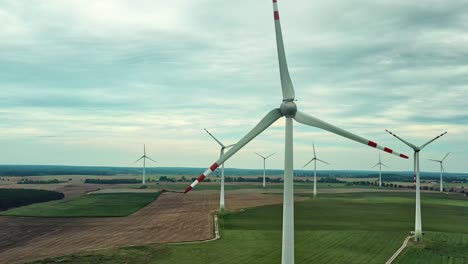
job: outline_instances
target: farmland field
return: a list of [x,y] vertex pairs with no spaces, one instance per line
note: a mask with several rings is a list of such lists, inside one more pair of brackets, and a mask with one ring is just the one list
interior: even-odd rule
[[73,199],[61,201],[54,201],[26,206],[6,211],[1,213],[2,215],[13,216],[55,217],[94,217],[117,216],[126,216],[140,209],[157,198],[160,192],[155,192],[153,193],[122,193],[100,194],[92,194]]
[[[383,263],[398,249],[410,230],[414,228],[414,212],[413,193],[353,193],[349,194],[324,194],[318,199],[310,199],[295,204],[295,254],[297,263]],[[158,244],[99,251],[65,256],[36,263],[156,263],[281,263],[281,227],[282,205],[271,205],[250,209],[240,212],[227,213],[220,216],[221,239],[207,243],[178,245]],[[450,195],[434,193],[422,193],[422,202],[423,229],[426,233],[423,244],[405,250],[402,256],[397,259],[399,263],[418,263],[413,260],[422,254],[426,259],[432,259],[432,255],[437,256],[436,260],[451,259],[455,263],[468,263],[468,252],[461,250],[468,247],[468,210],[466,197],[459,195]],[[445,263],[438,261],[421,263]],[[451,250],[445,250],[452,245]]]

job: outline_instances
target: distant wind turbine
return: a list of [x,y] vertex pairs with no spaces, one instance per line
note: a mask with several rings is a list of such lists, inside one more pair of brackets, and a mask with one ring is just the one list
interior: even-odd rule
[[144,146],[144,151],[143,156],[141,156],[137,161],[136,159],[135,163],[141,160],[142,158],[143,160],[143,173],[142,184],[145,184],[146,183],[145,174],[145,170],[146,164],[145,160],[148,159],[156,163],[156,161],[147,156],[146,153],[145,144]]
[[443,166],[443,162],[447,157],[450,153],[451,152],[447,153],[445,157],[441,160],[437,160],[429,159],[429,160],[440,163],[440,192],[443,192],[443,175],[442,175],[445,170]]
[[[223,162],[221,169],[221,182],[220,201],[220,211],[224,211],[225,207],[225,203],[224,184],[225,180],[224,175],[224,164]],[[204,127],[204,129],[221,147],[220,153],[220,157],[221,159],[224,155],[224,150],[227,148],[234,146],[234,144],[233,144],[226,146],[223,144],[206,129]]]
[[380,188],[382,184],[381,169],[382,165],[388,168],[389,167],[381,162],[380,152],[379,155],[379,162],[372,167],[373,168],[377,166],[378,164],[379,166],[379,186]]
[[256,154],[262,158],[263,160],[263,188],[267,187],[266,186],[265,180],[266,176],[265,177],[266,173],[266,159],[267,159],[276,153],[273,153],[267,156],[266,157],[256,152],[254,153]]
[[[305,125],[317,127],[368,146],[379,149],[403,158],[408,158],[406,155],[395,152],[391,149],[379,145],[375,142],[366,139],[330,124],[299,110],[295,102],[295,91],[288,70],[280,23],[277,0],[273,0],[273,10],[279,68],[279,73],[281,82],[282,94],[281,104],[279,108],[275,108],[265,115],[263,119],[231,148],[227,151],[225,155],[214,163],[191,184],[186,188],[185,193],[189,192],[207,176],[236,153],[257,136],[282,117],[285,117],[285,145],[284,166],[283,189],[283,213],[282,236],[282,264],[294,264],[294,212],[293,151],[293,119],[298,122]],[[253,113],[246,113],[246,117],[251,117]],[[239,111],[244,110],[240,107]]]
[[386,129],[387,132],[395,137],[414,150],[414,169],[416,181],[415,191],[416,195],[415,216],[415,241],[417,242],[422,239],[422,232],[421,213],[420,190],[420,181],[419,152],[426,146],[447,133],[445,132],[427,142],[419,147],[418,147],[399,137],[395,134]]
[[326,164],[330,164],[326,162],[317,158],[314,144],[313,145],[313,151],[314,155],[312,159],[303,166],[304,169],[310,162],[314,161],[314,180],[313,195],[314,199],[317,195],[317,191],[316,184],[317,186],[316,173],[316,162],[318,161],[322,162]]

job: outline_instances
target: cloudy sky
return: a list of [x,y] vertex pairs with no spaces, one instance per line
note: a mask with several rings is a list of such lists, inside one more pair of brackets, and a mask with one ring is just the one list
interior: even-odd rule
[[[0,164],[43,164],[133,166],[146,143],[149,156],[158,161],[157,166],[208,166],[217,159],[219,148],[202,129],[206,128],[227,144],[235,143],[270,110],[281,105],[281,94],[271,1],[174,0],[170,1],[2,0],[0,8]],[[468,90],[468,16],[466,1],[413,1],[393,0],[352,1],[308,0],[279,1],[285,46],[299,110],[409,155],[413,151],[383,131],[389,129],[418,146],[445,131],[449,133],[422,151],[422,170],[438,171],[438,164],[427,162],[428,158],[438,159],[452,151],[445,165],[448,172],[468,172]],[[316,145],[319,157],[331,163],[330,169],[368,169],[378,161],[378,151],[321,130],[295,123],[295,167],[299,168],[311,158],[312,142]],[[282,168],[284,156],[284,119],[281,119],[227,162],[227,166],[241,168],[261,168],[261,160],[252,152],[278,152],[267,163],[270,168]],[[383,161],[394,170],[411,170],[413,162],[382,153]]]

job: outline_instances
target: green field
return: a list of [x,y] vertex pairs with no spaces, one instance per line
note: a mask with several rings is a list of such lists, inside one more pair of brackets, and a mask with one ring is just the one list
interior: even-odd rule
[[86,217],[127,216],[147,205],[159,196],[160,192],[156,192],[154,193],[121,193],[99,194],[92,194],[79,197],[74,199],[48,202],[30,205],[2,212],[1,215],[18,216],[45,217]]
[[[225,183],[225,190],[253,189],[262,189],[262,183]],[[190,183],[161,183],[156,185],[155,184],[147,185],[147,188],[167,189],[176,190],[184,190],[188,187]],[[326,189],[345,188],[349,189],[356,188],[379,188],[374,186],[347,186],[342,183],[317,183],[318,192],[320,192],[320,189]],[[197,187],[191,191],[212,190],[220,190],[220,184],[218,183],[215,184],[211,183],[205,183],[195,186]],[[265,190],[283,190],[283,183],[274,183],[276,184],[267,183]],[[295,189],[308,189],[313,190],[313,183],[297,183],[293,185]],[[133,186],[133,188],[139,188],[134,186]]]
[[[413,193],[354,193],[350,194],[324,194],[318,199],[309,199],[303,202],[297,202],[295,206],[295,247],[296,263],[385,263],[388,259],[401,245],[408,232],[414,228],[414,212]],[[243,263],[268,264],[281,262],[281,229],[282,205],[274,205],[248,209],[242,212],[224,214],[220,216],[221,239],[207,243],[176,245],[157,244],[71,255],[40,261],[35,263],[155,263],[160,264],[173,263],[184,264],[219,263],[226,264]],[[409,248],[397,259],[398,263],[468,263],[468,213],[466,197],[459,195],[443,195],[436,193],[422,193],[423,227],[425,232],[424,243]]]

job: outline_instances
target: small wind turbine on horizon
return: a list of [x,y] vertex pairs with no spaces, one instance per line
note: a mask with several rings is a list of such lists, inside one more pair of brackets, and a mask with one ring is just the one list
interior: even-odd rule
[[[225,181],[224,174],[224,164],[223,162],[221,169],[221,181],[220,200],[220,211],[224,211],[225,207],[225,193],[224,195],[225,190],[224,185]],[[224,155],[224,150],[227,148],[234,146],[234,144],[233,144],[226,146],[223,144],[215,137],[205,128],[203,129],[219,144],[221,148],[220,153],[220,157],[221,159]]]
[[416,181],[415,191],[416,195],[415,216],[415,229],[414,233],[416,243],[422,239],[422,232],[421,213],[420,190],[420,181],[419,152],[425,147],[437,139],[441,137],[448,132],[445,132],[427,142],[419,147],[418,147],[399,137],[395,134],[386,129],[387,132],[395,137],[414,150],[414,169]]
[[305,168],[310,162],[314,161],[314,179],[313,196],[314,198],[317,197],[317,191],[316,184],[317,186],[316,173],[316,162],[319,161],[324,163],[330,165],[329,163],[319,159],[316,157],[316,153],[314,143],[313,145],[313,151],[314,155],[312,159],[303,166],[302,168]]
[[142,158],[143,160],[143,171],[142,184],[146,184],[146,176],[145,174],[146,164],[145,160],[148,159],[156,163],[157,162],[146,155],[146,151],[145,144],[144,145],[144,151],[143,156],[141,156],[137,161],[136,159],[135,163],[141,160]]
[[[298,110],[295,100],[295,94],[292,82],[289,75],[282,35],[278,9],[277,4],[277,0],[273,0],[273,9],[280,77],[283,97],[279,108],[275,108],[265,115],[261,121],[219,159],[214,163],[191,184],[186,189],[183,193],[188,193],[207,176],[236,153],[257,136],[282,117],[285,117],[285,145],[284,166],[283,189],[283,213],[282,236],[282,264],[294,264],[294,200],[293,167],[293,119],[305,125],[317,127],[352,140],[403,158],[409,158],[406,155],[395,152],[391,149],[379,145],[375,142],[366,139],[330,124]],[[252,113],[247,113],[250,117]]]
[[266,159],[267,159],[276,153],[273,153],[267,156],[264,156],[256,152],[254,153],[256,154],[262,158],[263,160],[263,188],[266,188],[265,177],[266,179]]
[[447,153],[445,157],[441,160],[439,160],[429,159],[429,160],[440,163],[440,192],[443,192],[443,175],[442,175],[445,170],[443,166],[443,162],[447,157],[450,153],[451,152]]
[[373,168],[377,166],[378,164],[379,166],[379,186],[380,188],[382,184],[381,169],[382,165],[388,168],[389,167],[381,162],[381,157],[379,152],[379,162],[372,167]]

